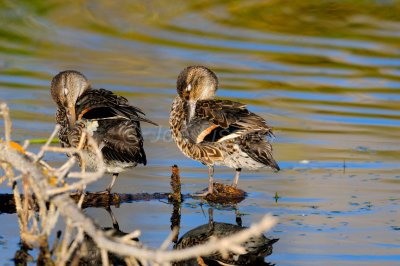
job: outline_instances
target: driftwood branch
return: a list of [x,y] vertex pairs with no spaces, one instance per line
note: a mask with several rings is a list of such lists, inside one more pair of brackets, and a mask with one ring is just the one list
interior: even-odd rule
[[[7,169],[6,175],[14,185],[14,200],[21,226],[21,238],[23,242],[40,248],[40,263],[50,264],[65,265],[69,260],[73,250],[83,241],[83,234],[88,235],[101,250],[101,257],[104,265],[108,264],[107,253],[111,252],[123,257],[129,262],[139,261],[146,264],[168,265],[172,262],[207,255],[218,251],[222,253],[244,251],[240,244],[251,237],[260,234],[269,229],[276,223],[276,219],[269,215],[265,216],[260,222],[238,233],[222,239],[212,239],[204,244],[181,250],[166,250],[167,244],[163,244],[162,249],[151,249],[132,241],[132,237],[137,236],[136,231],[123,237],[117,236],[104,231],[90,218],[83,213],[78,203],[69,196],[72,190],[84,188],[88,184],[100,178],[104,172],[104,165],[101,164],[96,172],[86,172],[84,168],[82,172],[68,174],[68,176],[77,177],[77,181],[67,185],[63,183],[65,176],[72,164],[65,165],[58,169],[54,169],[41,163],[42,151],[37,155],[33,155],[11,141],[11,122],[5,123],[6,141],[0,143],[0,162],[2,167]],[[64,219],[66,227],[63,239],[60,243],[61,248],[49,248],[48,239],[59,217]],[[90,136],[82,136],[82,142],[95,148],[100,163],[102,161],[102,154]],[[23,197],[20,196],[19,189],[14,180],[14,171],[21,176]],[[170,199],[177,202],[181,201],[180,191],[176,190],[171,194]],[[0,105],[5,120],[9,119],[6,105]],[[75,149],[67,151],[79,155],[84,145],[80,145]],[[43,152],[52,151],[51,147],[44,147]],[[169,193],[159,196],[168,198]],[[175,239],[173,233],[168,241]],[[64,152],[66,150],[56,150]],[[39,215],[35,215],[36,210]],[[78,194],[76,197],[81,198]]]

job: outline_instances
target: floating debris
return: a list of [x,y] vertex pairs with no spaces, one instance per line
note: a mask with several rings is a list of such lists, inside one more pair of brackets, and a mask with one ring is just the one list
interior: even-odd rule
[[274,195],[275,203],[277,203],[280,197],[279,198],[278,192],[275,192],[275,197]]

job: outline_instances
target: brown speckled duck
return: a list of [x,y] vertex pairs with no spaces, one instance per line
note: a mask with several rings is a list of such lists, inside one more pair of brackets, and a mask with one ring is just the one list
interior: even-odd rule
[[177,80],[177,89],[178,95],[173,102],[169,121],[172,135],[180,150],[188,157],[198,161],[209,167],[209,180],[208,193],[213,193],[213,177],[215,164],[237,169],[232,186],[237,187],[241,169],[258,169],[264,167],[269,167],[277,171],[281,170],[272,156],[272,147],[266,138],[272,135],[272,131],[263,118],[249,111],[244,104],[227,100],[215,100],[214,97],[218,87],[218,80],[214,72],[203,66],[189,66],[180,73]]
[[[78,145],[83,129],[93,136],[103,155],[106,171],[114,175],[112,181],[105,191],[110,193],[118,174],[129,168],[134,167],[138,164],[146,165],[147,160],[143,146],[143,140],[140,125],[140,120],[157,125],[141,115],[145,115],[140,109],[129,104],[127,100],[123,97],[115,95],[113,92],[103,89],[92,89],[86,77],[78,71],[68,70],[59,73],[53,79],[51,85],[51,94],[58,107],[56,114],[56,121],[61,127],[58,135],[60,142],[63,147],[75,147]],[[83,153],[86,166],[95,170],[98,164],[94,153],[88,146]]]

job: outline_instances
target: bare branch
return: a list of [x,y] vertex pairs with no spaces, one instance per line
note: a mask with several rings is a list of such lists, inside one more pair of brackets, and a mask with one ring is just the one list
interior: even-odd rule
[[174,227],[170,234],[169,235],[164,241],[161,245],[160,248],[160,250],[166,250],[170,244],[171,244],[173,239],[176,238],[176,237],[179,232],[178,227]]
[[52,141],[53,140],[60,129],[60,125],[57,124],[54,129],[52,133],[44,145],[40,150],[36,157],[35,162],[39,161],[44,156],[46,149],[47,148],[48,148]]
[[[132,265],[139,265],[138,261],[143,265],[153,264],[158,265],[167,265],[173,262],[193,258],[198,258],[215,252],[226,253],[233,252],[240,254],[244,252],[241,243],[272,228],[276,224],[277,219],[268,214],[258,223],[233,235],[221,239],[211,238],[207,243],[180,250],[166,250],[172,240],[176,238],[177,232],[175,228],[158,250],[145,247],[132,239],[141,235],[138,230],[122,237],[105,232],[90,218],[83,213],[79,206],[69,197],[69,192],[74,189],[80,189],[102,177],[105,171],[102,154],[96,143],[90,135],[85,133],[81,137],[78,147],[66,148],[57,148],[49,146],[58,129],[56,128],[53,133],[37,155],[33,155],[28,152],[24,153],[15,149],[10,146],[11,134],[11,122],[8,115],[8,107],[1,103],[0,108],[5,121],[5,142],[0,142],[0,161],[3,167],[12,167],[12,172],[6,171],[6,175],[10,180],[14,180],[14,170],[22,175],[22,189],[25,195],[22,200],[16,182],[12,183],[16,207],[21,229],[21,238],[28,239],[30,243],[36,242],[41,243],[47,239],[58,219],[59,215],[67,222],[60,248],[50,250],[57,250],[57,265],[65,265],[87,234],[99,247],[103,265],[109,265],[108,253],[113,253],[124,257],[126,262]],[[40,159],[46,151],[67,153],[80,155],[81,160],[82,172],[72,172],[67,176],[80,178],[70,184],[65,185],[61,184],[67,172],[71,169],[75,161],[72,157],[64,165],[57,169],[52,168],[46,164],[41,163]],[[86,172],[82,154],[86,151],[86,147],[91,147],[98,159],[99,167],[93,172]],[[38,207],[39,215],[34,215],[35,208],[30,207],[34,204],[33,194]],[[176,191],[176,201],[180,201],[180,187]],[[58,187],[51,181],[55,177],[57,181],[56,185],[63,185]]]
[[4,119],[5,135],[5,142],[6,142],[8,146],[11,140],[11,133],[12,123],[9,114],[9,109],[6,103],[1,103],[0,106],[1,113]]

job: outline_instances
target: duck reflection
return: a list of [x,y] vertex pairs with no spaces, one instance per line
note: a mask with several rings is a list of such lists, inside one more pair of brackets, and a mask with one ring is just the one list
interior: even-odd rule
[[[72,256],[70,261],[67,265],[74,266],[87,266],[102,265],[101,251],[90,236],[85,235],[84,240],[80,246]],[[110,207],[107,207],[106,210],[109,214],[111,218],[112,222],[112,227],[107,227],[101,228],[105,231],[110,231],[110,235],[120,237],[124,236],[128,234],[120,230],[118,222],[112,211]],[[127,264],[124,258],[112,253],[108,253],[108,258],[110,265],[127,265]],[[138,241],[140,240],[134,237],[133,241]],[[141,265],[140,263],[137,264]]]
[[[245,249],[245,254],[236,254],[232,252],[228,253],[226,257],[219,253],[215,253],[207,256],[199,257],[188,261],[173,263],[177,266],[202,265],[272,265],[272,264],[265,262],[265,257],[272,254],[272,245],[279,240],[277,239],[269,239],[263,235],[255,237],[252,237],[242,244]],[[213,209],[209,208],[209,223],[197,227],[184,234],[177,242],[174,247],[174,249],[179,250],[201,244],[206,243],[212,237],[223,238],[234,234],[248,228],[242,226],[242,220],[237,211],[236,212],[236,224],[217,222],[213,221]]]

